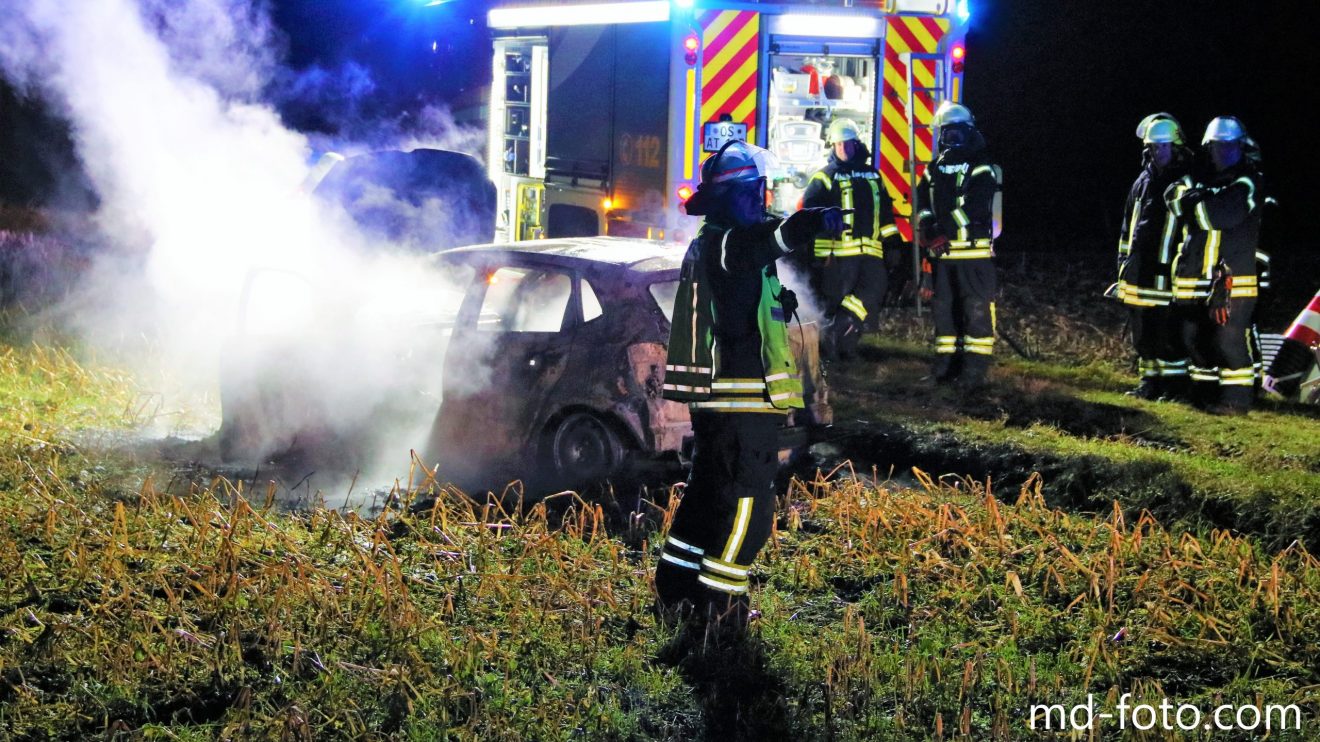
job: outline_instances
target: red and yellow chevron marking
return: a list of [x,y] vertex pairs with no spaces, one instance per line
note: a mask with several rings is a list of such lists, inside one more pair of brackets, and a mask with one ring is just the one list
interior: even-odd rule
[[718,120],[721,113],[729,113],[734,122],[748,124],[748,142],[755,142],[756,103],[758,79],[757,72],[759,52],[759,13],[754,11],[707,11],[699,17],[702,28],[701,115],[699,124]]
[[[900,57],[903,52],[933,53],[950,26],[947,20],[923,17],[891,16],[888,21],[883,72],[880,136],[880,155],[875,161],[894,201],[898,225],[904,239],[911,240],[911,228],[907,218],[910,213],[909,196],[910,184],[904,169],[909,152],[908,129],[906,66]],[[929,93],[919,93],[914,102],[916,121],[921,124],[930,124],[934,112],[934,101]],[[918,61],[914,70],[914,78],[920,88],[934,85],[935,63],[927,61]],[[917,129],[916,152],[918,163],[930,161],[932,143],[930,129]],[[918,178],[925,165],[918,164]]]

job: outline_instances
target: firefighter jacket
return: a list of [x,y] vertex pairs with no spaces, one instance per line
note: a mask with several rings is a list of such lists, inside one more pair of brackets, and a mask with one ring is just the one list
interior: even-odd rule
[[916,228],[927,240],[941,235],[949,240],[949,250],[940,258],[946,260],[993,258],[992,242],[994,231],[994,197],[1000,186],[1001,177],[999,167],[991,163],[983,145],[977,136],[977,146],[946,150],[928,167],[916,188]]
[[729,229],[706,223],[689,246],[682,265],[668,347],[663,398],[690,403],[693,408],[732,412],[781,412],[804,407],[802,383],[789,342],[785,312],[781,299],[783,290],[776,275],[775,260],[807,242],[811,235],[785,235],[779,219],[748,227]]
[[1119,270],[1117,296],[1124,304],[1140,307],[1168,305],[1173,299],[1171,267],[1181,233],[1178,217],[1166,206],[1163,196],[1168,187],[1186,175],[1187,167],[1176,160],[1161,171],[1148,161],[1132,187],[1125,205],[1118,247]]
[[880,175],[869,164],[870,152],[859,142],[854,157],[841,162],[831,150],[829,164],[812,175],[803,197],[803,207],[840,207],[854,212],[845,218],[849,225],[838,238],[820,237],[815,240],[814,255],[819,258],[864,255],[883,257],[886,244],[892,250],[898,249],[901,238],[894,220],[892,201]]
[[1258,296],[1257,253],[1263,199],[1260,175],[1251,162],[1244,158],[1242,163],[1221,173],[1215,173],[1199,183],[1187,176],[1172,184],[1164,194],[1169,208],[1184,224],[1182,243],[1173,263],[1173,297],[1175,302],[1203,301],[1209,297],[1216,267],[1221,261],[1227,265],[1232,274],[1231,298],[1249,298]]

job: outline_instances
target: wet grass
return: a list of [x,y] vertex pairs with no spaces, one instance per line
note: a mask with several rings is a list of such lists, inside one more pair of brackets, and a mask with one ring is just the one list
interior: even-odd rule
[[926,378],[930,355],[915,345],[880,340],[867,354],[871,361],[838,368],[832,373],[839,424],[833,434],[852,455],[883,465],[921,466],[937,472],[996,479],[1015,487],[1036,471],[1046,475],[1046,492],[1054,505],[1101,510],[1114,498],[1132,510],[1148,509],[1183,528],[1232,528],[1261,537],[1269,545],[1280,549],[1298,538],[1315,550],[1320,536],[1320,418],[1303,408],[1264,403],[1245,417],[1218,417],[1181,404],[1138,400],[1121,393],[1135,384],[1135,378],[1107,368],[1053,366],[1051,377],[1037,372],[1040,363],[1000,357],[989,386],[971,395],[934,387]]
[[650,575],[673,506],[662,493],[623,519],[567,493],[522,512],[470,500],[416,469],[375,518],[323,509],[288,514],[273,506],[274,487],[249,489],[221,477],[182,482],[117,452],[72,444],[78,429],[136,426],[138,397],[126,376],[37,345],[0,350],[0,689],[0,727],[9,738],[554,739],[1018,739],[1027,736],[1031,704],[1081,702],[1089,691],[1112,706],[1121,692],[1201,704],[1265,702],[1302,705],[1311,731],[1320,700],[1320,563],[1299,544],[1278,551],[1222,531],[1198,535],[1166,530],[1151,515],[1111,507],[1094,516],[1048,505],[1038,478],[994,493],[972,480],[920,478],[915,488],[881,487],[866,477],[819,476],[790,483],[772,537],[753,574],[761,617],[745,642],[707,647],[679,663],[658,662],[672,636],[652,619]]
[[1284,548],[1296,539],[1316,551],[1320,540],[1320,410],[1260,401],[1248,417],[1217,417],[1180,404],[1139,400],[1122,394],[1138,383],[1120,305],[1096,299],[1109,278],[1062,255],[1052,259],[1032,254],[1032,263],[1001,262],[1000,337],[991,385],[971,395],[937,388],[927,378],[931,360],[929,318],[889,309],[882,318],[879,335],[868,338],[862,361],[831,370],[839,438],[850,455],[901,470],[914,464],[935,472],[995,479],[1011,490],[1037,472],[1045,476],[1045,493],[1052,505],[1078,510],[1104,511],[1116,499],[1133,514],[1147,508],[1170,525],[1203,533],[1218,527],[1255,535],[1271,548]]

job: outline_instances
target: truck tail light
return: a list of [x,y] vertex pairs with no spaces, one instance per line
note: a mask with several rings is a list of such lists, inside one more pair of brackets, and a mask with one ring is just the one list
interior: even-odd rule
[[688,65],[695,65],[697,60],[697,54],[700,48],[700,41],[695,33],[691,33],[684,38],[683,44],[685,55],[685,60]]

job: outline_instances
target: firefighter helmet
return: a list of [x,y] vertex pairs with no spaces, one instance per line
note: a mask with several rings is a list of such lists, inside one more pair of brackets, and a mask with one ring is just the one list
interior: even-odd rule
[[1173,126],[1177,129],[1179,136],[1179,141],[1174,143],[1181,143],[1181,126],[1177,120],[1173,115],[1166,112],[1157,112],[1144,117],[1139,123],[1136,129],[1136,136],[1145,143],[1151,143],[1151,141],[1168,141],[1166,140],[1153,140],[1147,139],[1148,132],[1152,124],[1158,121],[1167,121],[1172,122]]
[[959,124],[975,125],[974,117],[969,109],[962,105],[946,100],[940,104],[934,115],[933,126],[938,127]]
[[969,146],[976,138],[974,117],[967,107],[945,100],[937,109],[933,117],[934,137],[940,151],[955,150]]
[[1158,119],[1147,126],[1143,137],[1143,143],[1148,144],[1167,143],[1180,146],[1183,142],[1182,133],[1177,123],[1169,119]]
[[838,118],[831,123],[827,131],[827,143],[832,145],[838,143],[853,140],[860,140],[860,133],[856,124],[851,120],[844,118]]
[[763,184],[772,166],[773,156],[769,151],[740,140],[733,140],[723,145],[718,151],[703,162],[701,170],[701,181],[696,192],[684,204],[684,209],[688,215],[708,215],[717,200],[723,199],[737,183]]
[[1213,141],[1228,142],[1239,141],[1247,138],[1244,127],[1237,118],[1230,116],[1222,116],[1214,118],[1207,127],[1203,137],[1202,146]]
[[1136,135],[1141,138],[1144,144],[1161,143],[1168,143],[1176,145],[1181,145],[1185,142],[1180,124],[1172,115],[1161,112],[1146,117],[1138,125]]

